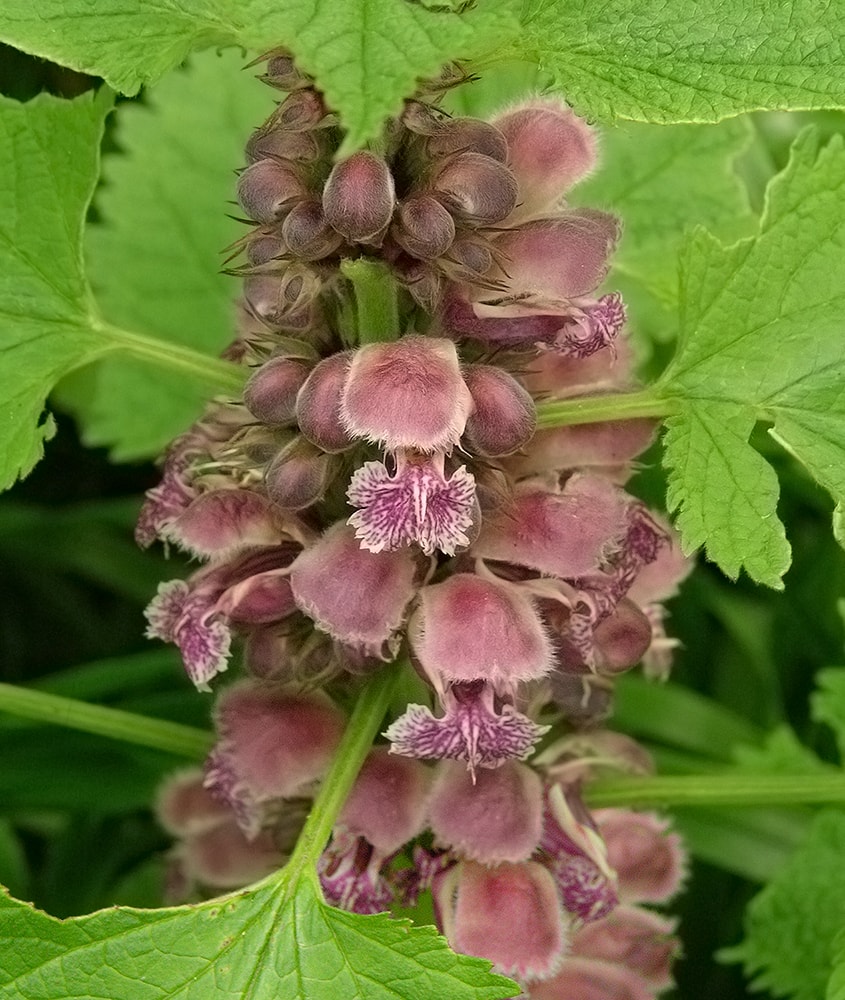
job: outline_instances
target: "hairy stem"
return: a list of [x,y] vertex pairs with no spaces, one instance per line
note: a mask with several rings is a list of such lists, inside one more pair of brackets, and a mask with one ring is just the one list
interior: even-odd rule
[[330,768],[323,781],[286,869],[293,885],[304,870],[313,869],[328,840],[335,822],[383,721],[399,674],[408,665],[403,661],[397,661],[381,669],[362,688],[347,726]]
[[598,781],[585,788],[587,803],[594,808],[612,806],[634,807],[641,806],[772,806],[845,803],[845,774],[822,775],[723,774],[717,775],[674,776],[646,778],[623,778]]
[[210,732],[170,721],[152,718],[121,710],[85,702],[24,687],[0,683],[0,711],[33,721],[59,725],[164,751],[195,760],[201,760],[212,746],[213,736]]
[[249,373],[246,368],[183,346],[104,324],[100,329],[108,337],[110,350],[124,352],[133,357],[153,363],[159,367],[181,372],[208,387],[210,392],[240,395],[245,379]]
[[626,420],[638,418],[664,418],[678,411],[678,405],[673,399],[661,397],[650,388],[634,393],[617,393],[550,401],[537,405],[537,428],[549,428],[614,420]]
[[388,267],[382,263],[362,258],[342,260],[341,272],[352,284],[356,300],[357,316],[358,344],[363,344],[396,340],[400,335],[397,290],[396,283]]

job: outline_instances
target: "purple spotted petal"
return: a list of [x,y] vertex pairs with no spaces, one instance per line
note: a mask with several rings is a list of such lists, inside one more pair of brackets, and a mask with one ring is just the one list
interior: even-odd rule
[[359,837],[335,829],[330,845],[320,857],[317,867],[321,885],[327,902],[350,911],[363,914],[374,914],[388,910],[392,904],[394,894],[379,870],[384,859],[363,837]]
[[565,356],[577,358],[586,358],[607,347],[612,347],[626,319],[625,308],[620,293],[612,293],[604,296],[595,303],[578,310],[572,319],[564,324],[550,346],[552,350]]
[[472,772],[478,767],[497,767],[509,759],[523,760],[529,756],[535,743],[548,727],[539,726],[509,705],[504,705],[500,713],[494,711],[492,689],[483,682],[455,685],[445,696],[445,716],[437,719],[426,706],[409,704],[407,711],[388,728],[384,736],[391,741],[392,752],[422,759],[449,759],[464,760]]
[[148,622],[148,626],[145,633],[148,638],[157,638],[167,642],[175,642],[175,630],[184,612],[189,592],[189,585],[184,580],[172,580],[159,584],[156,597],[152,600],[144,612]]
[[470,540],[467,533],[472,526],[475,501],[475,479],[462,465],[447,480],[434,461],[401,462],[392,475],[382,462],[367,462],[353,474],[347,494],[350,503],[360,509],[347,522],[355,528],[363,548],[373,552],[391,551],[416,542],[427,555],[438,549],[451,556],[460,547],[468,545]]

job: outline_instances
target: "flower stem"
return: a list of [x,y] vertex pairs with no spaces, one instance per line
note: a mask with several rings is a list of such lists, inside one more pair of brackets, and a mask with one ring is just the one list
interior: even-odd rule
[[639,418],[663,418],[677,412],[679,408],[675,400],[658,395],[653,389],[647,389],[634,393],[616,393],[551,401],[537,404],[537,428],[549,428],[614,420],[625,420]]
[[151,718],[126,711],[89,703],[24,687],[0,683],[0,711],[33,721],[59,725],[164,751],[194,760],[201,760],[212,746],[213,736],[210,732],[170,721]]
[[319,790],[290,860],[285,870],[294,884],[306,868],[313,870],[326,844],[342,807],[382,723],[400,672],[407,667],[407,662],[397,661],[379,670],[361,689],[353,711],[330,768]]
[[732,774],[608,779],[595,782],[585,789],[587,803],[594,808],[614,806],[630,807],[647,806],[770,806],[837,804],[845,804],[845,774],[827,775]]
[[184,373],[208,387],[209,391],[237,395],[241,393],[246,378],[249,373],[247,368],[200,352],[184,346],[104,324],[100,330],[108,337],[110,350],[125,352],[136,358],[150,362],[160,367]]
[[342,260],[341,272],[353,285],[357,310],[358,344],[395,341],[400,335],[398,307],[397,287],[389,268],[382,263],[364,258]]

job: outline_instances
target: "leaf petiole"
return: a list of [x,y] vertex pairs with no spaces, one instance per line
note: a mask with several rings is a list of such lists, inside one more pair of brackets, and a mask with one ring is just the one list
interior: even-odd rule
[[633,393],[616,393],[549,401],[537,405],[537,428],[541,429],[615,420],[626,420],[642,418],[662,419],[680,411],[680,404],[671,398],[658,395],[652,387]]

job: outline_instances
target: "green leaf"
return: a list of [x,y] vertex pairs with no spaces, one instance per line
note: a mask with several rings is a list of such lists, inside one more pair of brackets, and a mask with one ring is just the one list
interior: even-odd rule
[[845,813],[828,809],[817,816],[807,841],[764,889],[751,902],[746,912],[743,943],[722,953],[727,960],[742,962],[755,988],[769,990],[777,995],[788,995],[795,1000],[816,1000],[823,995],[832,969],[832,951],[834,939],[845,924],[845,866],[841,863],[845,852]]
[[[251,131],[270,113],[272,103],[268,89],[240,71],[244,59],[236,52],[206,53],[193,59],[186,70],[172,74],[150,93],[145,104],[122,104],[118,110],[115,136],[120,151],[104,157],[105,186],[98,192],[96,204],[100,221],[88,229],[86,244],[89,278],[106,318],[118,326],[148,331],[169,340],[215,356],[234,338],[234,301],[240,289],[237,279],[221,274],[221,250],[245,231],[228,216],[235,189],[235,170],[244,163],[244,144]],[[129,460],[160,454],[166,444],[198,416],[208,394],[195,383],[146,365],[108,359],[61,397],[81,422],[87,445],[111,445],[114,460]]]
[[728,247],[701,229],[687,239],[682,257],[680,342],[675,358],[655,387],[656,394],[681,411],[667,420],[666,463],[670,472],[668,499],[670,509],[678,511],[678,522],[687,550],[703,544],[709,556],[732,578],[744,567],[753,579],[778,588],[789,561],[789,547],[776,512],[778,488],[775,472],[747,442],[757,420],[774,424],[770,432],[838,501],[845,497],[845,401],[841,373],[845,334],[842,313],[845,283],[845,151],[840,137],[820,151],[812,130],[797,139],[788,168],[771,182],[758,234]]
[[0,917],[6,945],[0,954],[0,996],[5,1000],[84,1000],[132,995],[132,1000],[207,1000],[219,998],[338,1000],[418,1000],[422,997],[448,997],[452,1000],[496,1000],[517,994],[511,981],[490,973],[488,961],[453,954],[432,927],[412,928],[409,921],[394,921],[386,915],[361,916],[334,909],[321,902],[315,877],[300,879],[291,887],[284,877],[274,876],[252,889],[197,905],[155,910],[115,908],[62,922],[5,895],[0,895]]
[[43,452],[43,442],[52,432],[52,420],[41,418],[46,396],[62,376],[110,352],[125,351],[202,380],[204,387],[237,389],[243,374],[227,363],[203,357],[190,350],[106,325],[99,317],[82,269],[82,225],[97,176],[99,145],[105,117],[111,106],[111,97],[105,90],[67,101],[44,95],[24,104],[0,97],[0,356],[0,489],[27,474]]
[[199,0],[153,5],[136,0],[99,0],[95,7],[85,0],[38,0],[37,7],[26,0],[7,0],[0,15],[0,39],[29,52],[104,78],[114,89],[134,94],[143,83],[155,82],[169,69],[181,63],[192,49],[216,46],[237,46],[262,52],[280,44],[289,46],[304,69],[314,75],[330,106],[339,113],[347,133],[346,153],[377,136],[386,117],[400,110],[402,100],[415,90],[417,78],[436,75],[443,64],[456,58],[470,58],[489,52],[517,33],[518,25],[512,0],[486,0],[461,13],[432,10],[406,0],[289,0]]
[[833,957],[834,969],[827,986],[827,991],[825,995],[825,1000],[845,1000],[845,926],[835,939],[833,945]]
[[523,7],[523,50],[538,57],[577,108],[592,116],[658,122],[713,122],[748,110],[767,108],[828,108],[845,106],[845,81],[841,72],[845,43],[845,15],[840,4],[803,0],[781,3],[759,0],[733,4],[730,0],[610,0],[599,5],[587,0],[525,0]]
[[838,772],[834,766],[820,760],[818,756],[801,742],[792,728],[784,724],[768,733],[763,746],[754,746],[742,745],[735,748],[733,754],[739,771],[746,773],[785,775],[811,775],[834,774]]
[[81,226],[97,175],[97,151],[111,100],[105,90],[95,97],[90,93],[70,103],[46,96],[22,104],[0,97],[0,337],[0,487],[7,487],[20,475],[26,475],[42,455],[44,441],[53,434],[51,418],[41,419],[45,398],[57,378],[98,354],[103,345],[88,323],[91,304],[82,269]]
[[811,713],[814,720],[828,725],[833,731],[836,738],[841,762],[845,765],[845,668],[829,668],[818,672],[815,678],[818,690],[811,695]]
[[576,189],[572,200],[577,204],[599,206],[617,214],[625,223],[620,247],[614,255],[608,285],[623,292],[633,331],[664,339],[676,328],[675,312],[678,299],[678,253],[685,230],[701,224],[723,239],[734,239],[749,234],[755,222],[744,187],[734,169],[734,161],[748,146],[751,135],[748,120],[742,117],[711,126],[676,125],[670,127],[629,123],[602,130],[600,170]]

